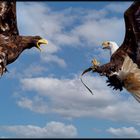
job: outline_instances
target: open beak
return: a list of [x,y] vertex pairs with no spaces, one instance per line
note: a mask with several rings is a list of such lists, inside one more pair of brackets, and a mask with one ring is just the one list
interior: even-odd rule
[[102,49],[109,49],[109,47],[107,46],[103,46]]
[[37,48],[41,51],[40,45],[43,44],[48,44],[48,41],[45,39],[40,39],[37,43]]
[[108,47],[107,43],[103,42],[105,43],[102,43],[102,48],[105,49],[109,49],[109,45]]

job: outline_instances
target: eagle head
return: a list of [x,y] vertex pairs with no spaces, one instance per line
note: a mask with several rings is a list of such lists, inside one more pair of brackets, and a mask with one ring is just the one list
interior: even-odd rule
[[102,43],[103,49],[109,49],[111,51],[111,55],[120,47],[115,43],[117,42],[109,41],[105,41]]
[[105,41],[102,43],[103,49],[110,49],[111,45],[111,42],[109,41]]
[[33,42],[34,42],[34,46],[41,51],[40,45],[43,44],[48,44],[48,41],[47,40],[42,38],[39,36],[35,36]]

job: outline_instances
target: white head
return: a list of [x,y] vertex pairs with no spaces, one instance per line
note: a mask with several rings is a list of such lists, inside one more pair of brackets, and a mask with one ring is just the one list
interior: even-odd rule
[[110,51],[110,55],[112,55],[119,47],[115,42],[111,41],[105,41],[102,43],[103,49],[109,49]]

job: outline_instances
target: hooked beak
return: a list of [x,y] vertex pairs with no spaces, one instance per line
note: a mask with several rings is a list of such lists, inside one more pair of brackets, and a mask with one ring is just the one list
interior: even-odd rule
[[102,48],[105,49],[109,49],[109,45],[105,42],[102,43]]
[[48,41],[45,39],[40,39],[37,43],[37,49],[39,49],[41,51],[40,45],[43,44],[48,44]]

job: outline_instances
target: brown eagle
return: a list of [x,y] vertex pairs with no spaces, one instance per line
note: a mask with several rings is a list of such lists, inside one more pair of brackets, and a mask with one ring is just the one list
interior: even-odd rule
[[25,49],[29,49],[33,47],[40,49],[40,45],[43,44],[47,44],[48,42],[47,40],[43,39],[39,36],[25,36],[19,35],[18,26],[17,28],[16,10],[16,1],[14,0],[9,0],[5,1],[0,1],[0,73],[1,75],[5,72],[7,71],[6,65],[7,65],[15,61],[19,56]]
[[124,86],[135,98],[136,100],[140,102],[140,1],[134,1],[130,7],[126,10],[124,14],[125,26],[126,31],[124,40],[121,46],[119,48],[118,46],[115,42],[111,41],[104,41],[102,45],[104,49],[110,49],[111,56],[110,61],[109,63],[100,66],[98,61],[95,58],[92,62],[93,66],[85,70],[82,74],[82,75],[89,71],[97,72],[98,73],[103,76],[105,76],[109,79],[106,81],[110,84],[107,85],[115,88],[114,89],[122,91]]

